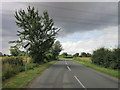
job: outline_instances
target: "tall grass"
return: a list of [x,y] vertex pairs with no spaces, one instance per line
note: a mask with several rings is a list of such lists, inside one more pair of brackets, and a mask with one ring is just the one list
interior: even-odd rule
[[29,82],[35,78],[35,77],[40,75],[43,71],[49,67],[54,63],[58,61],[50,61],[50,62],[42,64],[43,65],[39,65],[39,66],[34,68],[34,70],[32,69],[25,72],[20,73],[16,75],[15,76],[8,79],[4,82],[3,81],[3,85],[2,83],[3,87],[2,85],[3,89],[7,89],[6,90],[11,88],[11,90],[12,90],[13,87],[14,89],[17,88],[15,89],[20,88],[24,88],[24,86],[25,86],[29,83],[31,83]]
[[38,64],[27,62],[29,61],[25,62],[27,59],[31,60],[29,59],[31,58],[27,58],[25,61],[24,59],[26,58],[21,57],[7,57],[3,59],[2,62],[2,79],[3,81],[7,79],[20,72],[22,72],[26,70],[32,69],[37,66],[38,66]]

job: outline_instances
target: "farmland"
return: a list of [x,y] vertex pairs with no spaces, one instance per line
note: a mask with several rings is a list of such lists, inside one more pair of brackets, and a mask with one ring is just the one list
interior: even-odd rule
[[30,63],[31,58],[29,57],[25,58],[25,57],[16,56],[18,57],[2,57],[0,58],[2,61],[2,72],[3,70],[2,75],[2,79],[3,81],[19,73],[27,70],[32,69],[37,66],[38,66],[38,64],[32,63]]
[[91,57],[74,57],[74,59],[79,59],[83,61],[92,62],[91,59]]
[[[23,61],[25,62],[26,61],[28,62],[32,59],[29,57],[25,58],[27,57],[23,57]],[[4,60],[12,58],[17,58],[15,57],[0,57],[0,60]]]

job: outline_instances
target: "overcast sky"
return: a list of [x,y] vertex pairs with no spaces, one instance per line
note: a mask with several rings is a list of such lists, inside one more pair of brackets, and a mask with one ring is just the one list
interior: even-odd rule
[[9,50],[10,46],[8,43],[8,41],[18,39],[16,35],[18,29],[19,30],[21,29],[17,27],[15,23],[14,12],[17,10],[21,9],[25,9],[29,6],[27,5],[33,6],[39,10],[39,14],[42,15],[43,10],[47,10],[50,16],[51,17],[52,17],[55,23],[55,26],[61,28],[61,30],[58,35],[56,39],[60,41],[62,45],[64,50],[61,52],[67,52],[70,54],[85,52],[90,52],[90,53],[97,48],[105,46],[104,47],[112,48],[117,46],[118,42],[118,3],[116,2],[70,2],[43,2],[33,2],[21,2],[17,3],[13,2],[5,2],[3,3],[2,4],[2,40],[0,40],[0,43],[2,43],[2,52],[8,54],[9,54]]

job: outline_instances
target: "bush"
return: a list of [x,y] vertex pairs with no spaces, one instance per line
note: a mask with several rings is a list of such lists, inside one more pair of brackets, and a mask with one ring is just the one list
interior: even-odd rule
[[[21,72],[25,71],[25,63],[23,62],[23,58],[21,57],[11,57],[7,58],[3,60],[2,61],[2,79],[3,81],[7,79],[20,72]],[[30,63],[30,62],[26,64],[27,66],[27,70],[32,69],[40,64],[32,63]]]
[[48,62],[54,59],[52,53],[46,53],[45,57],[44,58],[45,60],[43,62],[49,61]]
[[2,80],[5,81],[3,80],[7,79],[12,76],[22,71],[24,71],[22,67],[23,66],[15,65],[17,66],[13,65],[9,64],[10,63],[6,63],[2,65]]
[[23,66],[23,57],[9,57],[11,58],[7,58],[3,60],[2,59],[2,64],[8,63],[12,65],[19,65]]
[[92,58],[92,62],[98,65],[105,66],[103,67],[115,69],[120,69],[120,66],[118,65],[120,61],[120,58],[118,57],[119,55],[117,54],[120,54],[120,49],[119,48],[112,50],[111,50],[104,48],[99,48],[101,49],[97,49],[97,50],[93,52]]

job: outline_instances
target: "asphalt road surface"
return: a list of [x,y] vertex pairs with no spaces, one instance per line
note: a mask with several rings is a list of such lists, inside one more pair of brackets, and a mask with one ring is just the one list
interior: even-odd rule
[[86,67],[80,64],[76,63],[71,60],[61,60],[59,61],[54,64],[48,69],[43,72],[42,75],[41,75],[34,80],[33,81],[28,87],[31,88],[118,88],[118,80],[109,76],[94,70]]

